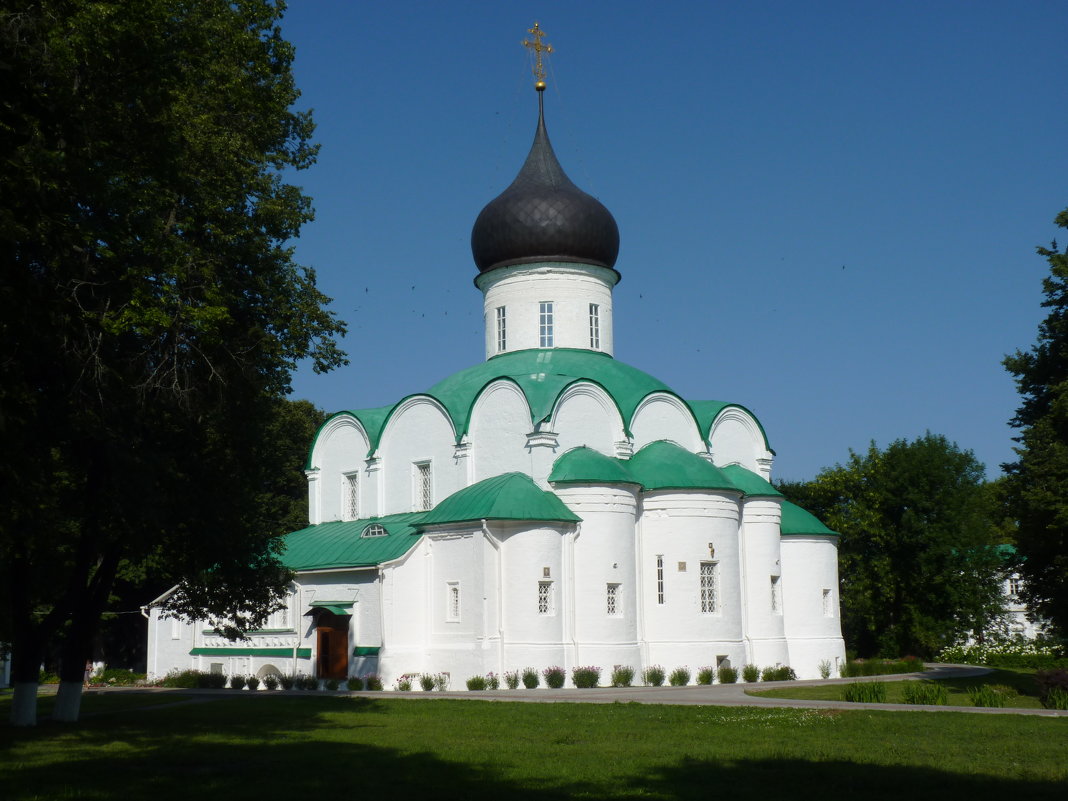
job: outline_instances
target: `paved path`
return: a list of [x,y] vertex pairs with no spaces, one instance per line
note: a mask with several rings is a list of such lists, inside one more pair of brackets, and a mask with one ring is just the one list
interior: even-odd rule
[[[968,707],[933,705],[888,704],[772,698],[749,695],[745,691],[755,686],[746,684],[705,686],[608,688],[578,689],[574,688],[522,690],[419,692],[359,692],[338,694],[367,698],[447,699],[536,703],[630,703],[779,708],[904,711],[960,712],[978,714],[1010,714],[1068,718],[1068,710]],[[922,673],[843,679],[774,682],[774,689],[851,683],[855,681],[890,681],[910,679],[954,679],[984,675],[991,672],[990,668],[937,664]],[[89,692],[143,692],[161,694],[160,703],[140,708],[145,710],[200,701],[253,696],[260,697],[301,694],[291,691],[258,692],[254,694],[229,690],[201,690],[158,688],[103,688]],[[172,693],[199,697],[168,703],[164,696]],[[772,685],[761,684],[758,689],[771,689]]]

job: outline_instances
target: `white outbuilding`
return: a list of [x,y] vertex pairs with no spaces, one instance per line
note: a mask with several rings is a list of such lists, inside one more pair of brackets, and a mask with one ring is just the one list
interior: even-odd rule
[[819,676],[821,663],[836,673],[845,656],[839,617],[836,534],[782,496],[770,482],[774,455],[761,424],[749,410],[735,403],[684,399],[654,377],[613,357],[613,306],[619,233],[610,211],[567,179],[549,143],[540,94],[534,145],[514,182],[481,211],[471,236],[484,308],[486,360],[386,407],[338,412],[324,423],[311,445],[307,465],[310,526],[287,536],[284,562],[296,572],[285,608],[247,642],[227,642],[204,623],[166,619],[159,598],[150,612],[148,670],[153,676],[188,667],[231,674],[299,673],[337,679],[377,674],[388,689],[404,673],[450,674],[454,688],[470,676],[531,668],[598,666],[607,674],[616,666],[647,667],[791,666],[800,678]]

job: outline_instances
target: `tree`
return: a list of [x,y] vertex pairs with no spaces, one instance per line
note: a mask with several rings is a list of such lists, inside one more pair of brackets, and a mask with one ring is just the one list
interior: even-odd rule
[[39,0],[18,11],[0,10],[0,72],[5,90],[0,111],[0,241],[4,266],[0,292],[0,448],[7,457],[0,467],[0,639],[13,643],[16,724],[34,723],[37,671],[45,644],[59,635],[62,671],[58,718],[76,720],[84,659],[115,580],[152,573],[181,586],[179,612],[226,622],[226,633],[237,635],[269,614],[288,577],[276,557],[286,522],[260,504],[272,461],[265,431],[298,361],[310,358],[318,371],[345,363],[334,338],[344,333],[315,284],[314,272],[296,264],[287,243],[312,216],[309,198],[283,180],[284,170],[308,168],[315,158],[310,114],[293,111],[292,47],[279,35],[281,5],[263,0],[130,0],[126,2]]
[[[1049,248],[1037,247],[1037,252],[1048,260],[1051,274],[1043,280],[1044,307],[1050,311],[1039,326],[1037,343],[1028,351],[1018,351],[1004,359],[1004,366],[1014,376],[1022,402],[1010,424],[1019,430],[1016,461],[1005,465],[1009,507],[1018,522],[1017,548],[1021,556],[1022,596],[1035,617],[1046,620],[1059,636],[1068,637],[1068,250],[1059,250],[1055,240]],[[1068,208],[1057,215],[1055,224],[1068,229]]]
[[984,470],[973,454],[939,436],[928,433],[914,441],[896,440],[882,452],[872,443],[866,454],[851,453],[848,463],[822,471],[812,483],[779,485],[786,496],[816,514],[841,536],[839,546],[843,632],[848,646],[863,656],[913,654],[927,657],[964,635],[985,628],[1003,610],[1000,583],[1006,566],[996,547],[999,537],[991,494],[983,479]]

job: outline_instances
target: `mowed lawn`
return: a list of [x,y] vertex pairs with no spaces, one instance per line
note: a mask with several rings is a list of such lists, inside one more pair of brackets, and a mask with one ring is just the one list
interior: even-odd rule
[[[869,800],[874,799],[1068,799],[1068,718],[912,712],[829,711],[622,704],[539,704],[436,699],[414,700],[316,695],[271,696],[222,691],[213,695],[134,694],[88,696],[83,723],[69,728],[48,723],[26,731],[0,725],[0,798],[10,801],[29,799],[301,799],[314,798],[419,799],[523,799],[592,798]],[[5,722],[11,696],[0,700]]]

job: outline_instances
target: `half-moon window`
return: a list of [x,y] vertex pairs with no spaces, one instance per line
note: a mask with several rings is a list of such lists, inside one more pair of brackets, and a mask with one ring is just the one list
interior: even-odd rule
[[380,537],[387,536],[387,530],[382,526],[378,524],[371,524],[364,529],[361,535],[362,538]]

